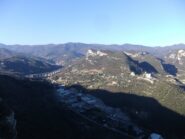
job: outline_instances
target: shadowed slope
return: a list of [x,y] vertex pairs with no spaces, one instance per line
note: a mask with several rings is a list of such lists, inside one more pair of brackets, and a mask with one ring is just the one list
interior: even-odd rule
[[103,139],[101,138],[110,139],[116,139],[127,138],[120,135],[107,129],[98,126],[84,119],[73,112],[69,110],[63,105],[58,103],[55,93],[56,93],[53,87],[49,83],[45,82],[24,80],[19,80],[6,76],[0,76],[0,95],[4,100],[12,109],[15,113],[17,122],[17,139],[60,139],[58,138],[67,139],[72,139],[76,138],[81,139]]
[[84,93],[88,93],[97,97],[101,99],[107,105],[120,108],[131,116],[133,120],[145,128],[154,131],[158,132],[162,134],[168,138],[174,139],[175,138],[182,138],[185,134],[184,135],[185,125],[185,117],[163,106],[159,104],[159,102],[154,99],[149,97],[139,96],[137,95],[120,92],[113,92],[115,93],[109,91],[97,89],[93,90],[90,90],[86,89],[79,85],[75,85],[73,86],[69,86],[72,87],[76,88],[79,90]]

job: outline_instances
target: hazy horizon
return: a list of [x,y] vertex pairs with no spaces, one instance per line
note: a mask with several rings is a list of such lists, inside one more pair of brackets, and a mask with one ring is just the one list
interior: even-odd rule
[[22,45],[31,46],[35,46],[39,45],[37,46],[50,45],[60,45],[73,43],[74,44],[80,43],[81,44],[97,45],[120,45],[118,46],[125,45],[134,45],[138,46],[151,47],[165,47],[179,45],[185,45],[185,43],[178,43],[167,45],[153,45],[155,46],[149,45],[140,44],[128,43],[119,44],[111,43],[113,44],[109,43],[111,44],[96,43],[92,43],[78,42],[71,42],[57,43],[45,43],[31,44],[13,44],[1,43],[0,41],[0,46],[1,44],[4,45],[17,45],[24,46]]

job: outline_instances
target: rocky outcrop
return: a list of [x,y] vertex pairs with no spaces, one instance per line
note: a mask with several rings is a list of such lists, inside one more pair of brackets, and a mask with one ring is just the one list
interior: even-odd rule
[[14,112],[8,107],[7,106],[2,100],[0,97],[0,139],[15,139],[16,137],[17,132],[16,131],[16,122]]

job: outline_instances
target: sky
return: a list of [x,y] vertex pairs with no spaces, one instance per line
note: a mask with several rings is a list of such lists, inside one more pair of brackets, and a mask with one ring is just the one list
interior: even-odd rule
[[139,44],[150,46],[162,46],[180,43],[185,43],[185,0],[0,0],[0,43],[11,44],[41,44],[56,43],[77,42],[90,43],[113,44],[122,44],[126,43]]

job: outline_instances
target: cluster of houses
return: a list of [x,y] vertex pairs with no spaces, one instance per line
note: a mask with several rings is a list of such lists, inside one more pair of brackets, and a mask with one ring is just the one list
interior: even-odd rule
[[50,77],[62,71],[62,69],[57,69],[57,70],[49,72],[42,73],[34,74],[25,75],[26,78],[45,78]]

